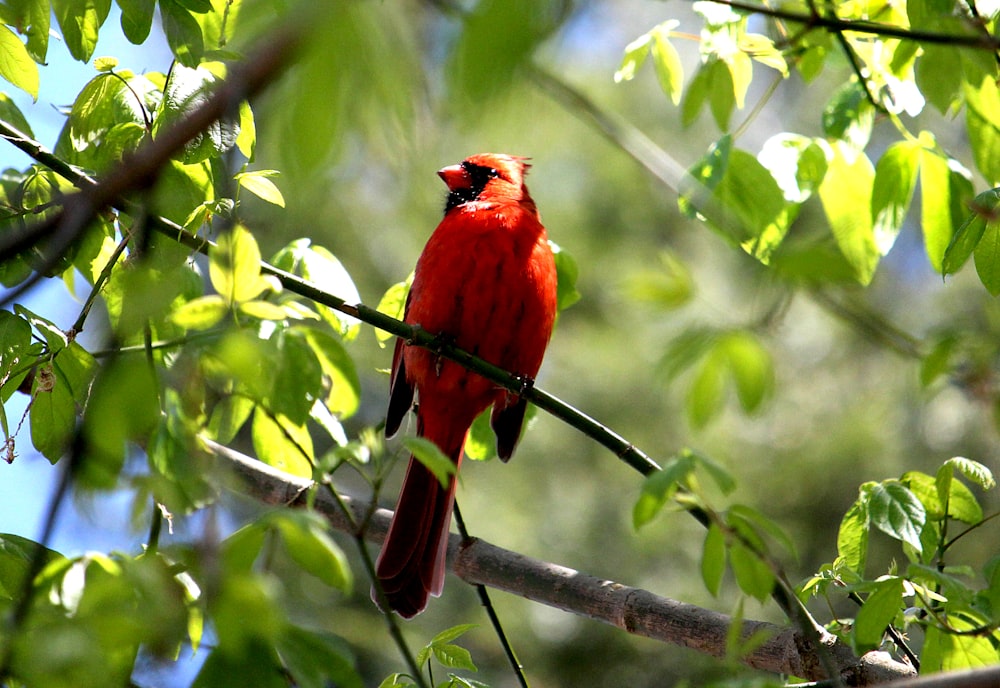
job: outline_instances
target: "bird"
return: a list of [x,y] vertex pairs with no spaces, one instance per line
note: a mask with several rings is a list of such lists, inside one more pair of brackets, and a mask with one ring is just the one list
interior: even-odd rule
[[[541,217],[524,181],[530,165],[527,158],[504,154],[485,153],[470,156],[458,164],[447,166],[436,172],[449,189],[443,217],[418,258],[404,310],[403,320],[522,378],[530,386],[539,370],[557,314],[557,274],[554,256]],[[522,431],[527,402],[522,395],[507,390],[428,349],[397,339],[392,360],[385,432],[389,439],[397,433],[409,410],[415,409],[417,435],[433,442],[455,465],[455,471],[444,484],[411,455],[392,519],[376,564],[376,575],[389,608],[404,618],[411,618],[426,608],[429,596],[440,596],[444,584],[445,560],[458,471],[468,430],[477,416],[492,405],[490,420],[497,442],[497,455],[505,462],[510,459]],[[372,597],[378,604],[380,599],[373,585]]]

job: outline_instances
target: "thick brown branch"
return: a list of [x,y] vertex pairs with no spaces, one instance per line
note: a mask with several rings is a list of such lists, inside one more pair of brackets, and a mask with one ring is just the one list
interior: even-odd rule
[[[630,633],[689,648],[718,658],[725,655],[732,617],[657,595],[645,590],[590,576],[575,570],[513,552],[476,538],[463,542],[458,534],[452,534],[449,546],[449,570],[468,583],[492,587],[546,605],[618,627]],[[285,473],[221,445],[209,441],[208,445],[224,469],[240,478],[231,488],[265,503],[276,505],[304,506],[314,482]],[[741,636],[745,639],[761,632],[768,639],[742,659],[749,667],[774,673],[794,675],[815,680],[825,678],[814,651],[798,630],[757,621],[742,621]],[[914,674],[912,668],[891,660],[883,653],[870,653],[859,659],[835,637],[826,633],[821,640],[850,685],[868,685]],[[363,522],[371,506],[362,500],[343,496],[342,501],[352,514],[349,519],[335,499],[322,489],[314,494],[314,506],[337,529],[353,533],[355,523]],[[384,539],[392,513],[384,509],[376,509],[364,533],[364,538],[379,545]]]

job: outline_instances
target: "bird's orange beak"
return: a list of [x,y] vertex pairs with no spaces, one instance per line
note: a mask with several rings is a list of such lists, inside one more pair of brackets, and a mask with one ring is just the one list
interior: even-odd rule
[[443,167],[437,173],[447,185],[450,190],[464,189],[469,188],[470,184],[469,176],[465,169],[459,164]]

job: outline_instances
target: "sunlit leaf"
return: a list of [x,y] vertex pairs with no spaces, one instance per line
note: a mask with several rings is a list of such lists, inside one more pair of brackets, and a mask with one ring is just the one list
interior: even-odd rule
[[186,68],[192,68],[197,67],[204,53],[204,43],[201,28],[188,9],[184,7],[176,0],[159,0],[164,32],[169,46],[181,65]]
[[625,47],[622,61],[613,78],[616,83],[632,80],[638,70],[646,59],[649,54],[649,47],[652,41],[652,31],[640,36],[631,42]]
[[660,25],[653,30],[650,51],[660,87],[675,105],[679,104],[681,96],[683,83],[683,66],[679,54],[671,42],[669,33],[680,24],[675,19]]
[[39,78],[38,67],[25,46],[17,36],[7,26],[0,26],[0,77],[31,95],[34,100],[38,98]]
[[238,303],[251,300],[271,285],[261,275],[261,255],[256,241],[251,233],[242,225],[237,224],[228,232],[220,237],[215,246],[210,249],[209,275],[213,286],[228,303]]
[[271,466],[300,477],[312,477],[312,462],[314,458],[312,438],[305,424],[294,423],[282,415],[271,415],[259,406],[254,413],[252,429],[252,439],[257,458]]
[[871,193],[875,174],[870,161],[864,154],[851,151],[842,143],[835,143],[825,176],[819,188],[819,195],[828,221],[841,252],[854,269],[857,280],[864,285],[871,281],[880,258],[880,252],[875,240],[871,215]]
[[236,174],[234,178],[240,187],[269,203],[281,207],[285,206],[284,198],[276,185],[268,178],[279,173],[274,170],[259,170],[250,172],[243,172]]
[[864,88],[853,79],[836,91],[823,113],[822,121],[824,132],[828,137],[842,140],[855,150],[860,151],[865,148],[870,138],[874,122],[874,109],[868,99]]
[[860,576],[864,576],[867,559],[869,538],[869,521],[867,501],[860,499],[852,504],[842,519],[838,530],[837,541],[838,557],[845,566]]
[[992,187],[1000,184],[1000,88],[993,77],[987,75],[978,84],[965,81],[966,113],[966,123],[971,151],[975,160],[976,166]]
[[341,342],[335,337],[319,329],[302,327],[299,331],[312,348],[313,354],[317,359],[328,384],[326,394],[323,400],[328,409],[341,418],[351,417],[359,408],[361,393],[361,384],[354,361]]
[[914,193],[921,157],[922,146],[919,142],[904,140],[890,145],[876,165],[872,190],[871,207],[874,240],[877,248],[882,255],[886,255],[893,245],[902,227]]

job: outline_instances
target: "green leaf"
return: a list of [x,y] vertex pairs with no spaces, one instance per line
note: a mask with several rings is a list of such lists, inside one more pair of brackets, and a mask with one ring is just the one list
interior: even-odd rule
[[52,0],[52,7],[62,34],[63,39],[73,58],[82,62],[89,62],[97,43],[99,31],[109,13],[111,0]]
[[30,138],[34,138],[34,134],[29,123],[14,101],[6,93],[0,93],[0,118],[6,123],[16,129],[21,133]]
[[118,0],[118,4],[121,10],[121,28],[127,39],[134,45],[140,45],[145,42],[149,34],[153,18],[156,0]]
[[[161,168],[152,201],[152,206],[156,213],[183,225],[193,210],[201,204],[214,199],[214,188],[210,165],[206,162],[191,164],[183,164],[172,159],[169,164]],[[181,260],[187,260],[187,251],[180,253]]]
[[[923,53],[918,59],[915,66],[915,83],[924,97],[942,114],[947,114],[958,104],[963,81],[955,76],[964,72],[960,53],[948,46],[925,43],[921,43]],[[934,29],[941,30],[938,25]]]
[[728,366],[723,354],[716,348],[705,356],[696,370],[687,393],[686,408],[689,421],[694,428],[698,429],[702,428],[721,411],[724,399]]
[[[399,320],[403,319],[408,293],[413,277],[412,271],[405,281],[394,283],[382,296],[376,308],[379,312]],[[384,346],[385,342],[395,337],[390,333],[377,329],[375,333],[380,346]]]
[[557,311],[562,311],[569,308],[582,298],[576,287],[579,269],[574,258],[556,243],[549,241],[549,245],[552,250],[555,262],[557,275]]
[[260,407],[255,409],[251,436],[258,459],[273,467],[300,477],[312,478],[312,463],[314,459],[313,444],[308,428],[304,423],[296,423],[280,414],[272,415]]
[[29,415],[31,426],[31,436],[34,447],[53,464],[60,459],[75,431],[78,405],[82,406],[97,368],[95,359],[74,341],[60,350],[50,365],[40,367],[36,373],[32,388],[33,403]]
[[664,251],[659,254],[659,269],[642,270],[632,273],[626,278],[625,289],[630,299],[651,303],[669,311],[680,307],[691,301],[695,288],[690,269],[671,251]]
[[279,413],[296,425],[304,425],[308,419],[310,410],[318,399],[322,398],[324,392],[323,383],[324,368],[319,359],[314,344],[322,338],[310,336],[308,328],[290,327],[279,331],[271,336],[276,345],[276,357],[270,361],[273,382],[268,399],[270,411]]
[[279,188],[268,178],[279,174],[277,170],[261,170],[257,171],[237,173],[234,177],[240,188],[244,189],[267,202],[280,207],[285,207],[285,202]]
[[268,524],[279,532],[292,559],[305,571],[316,577],[327,585],[349,594],[352,586],[352,576],[349,564],[343,552],[330,536],[328,523],[314,512],[298,510],[282,510],[271,514],[268,518]]
[[328,409],[339,417],[344,418],[352,416],[359,407],[361,395],[361,384],[354,361],[341,342],[335,337],[319,329],[303,327],[299,330],[312,348],[313,354],[319,362],[323,375],[326,379],[327,391],[323,400]]
[[[998,654],[990,635],[958,635],[940,629],[931,624],[926,630],[921,659],[920,674],[924,674],[948,671],[955,671],[995,665],[998,659]],[[959,615],[949,615],[949,625],[959,630],[972,630],[977,624],[964,620]]]
[[419,462],[435,476],[445,489],[457,470],[455,463],[441,451],[439,447],[431,441],[422,437],[411,437],[403,440],[403,444]]
[[295,685],[304,688],[325,688],[329,686],[337,686],[345,688],[360,688],[364,685],[356,670],[354,657],[348,644],[341,638],[330,633],[303,629],[292,625],[278,640],[276,648]]
[[450,55],[447,67],[450,88],[453,96],[459,98],[463,95],[472,104],[486,103],[510,83],[518,67],[529,59],[536,45],[555,28],[555,14],[532,0],[494,0],[477,3],[463,15],[462,30]]
[[865,90],[856,80],[851,80],[836,91],[823,113],[822,122],[824,132],[828,137],[841,140],[856,152],[860,152],[866,147],[871,135],[874,122],[874,108],[868,100]]
[[239,133],[236,140],[236,145],[240,152],[249,160],[254,159],[254,152],[256,144],[256,128],[254,115],[250,105],[247,101],[241,101],[239,108]]
[[871,207],[873,233],[876,246],[881,255],[886,255],[893,245],[902,227],[914,193],[923,147],[920,142],[905,140],[891,144],[876,165],[872,190]]
[[900,612],[903,606],[903,580],[897,577],[889,577],[877,582],[873,591],[869,594],[860,610],[858,611],[852,631],[852,640],[855,650],[859,655],[879,647],[886,629]]
[[650,50],[659,84],[664,93],[669,97],[675,106],[679,104],[683,85],[683,66],[679,54],[670,40],[670,32],[680,24],[675,20],[670,20],[658,26],[652,32],[652,42]]
[[763,543],[765,534],[779,544],[788,552],[794,556],[797,556],[794,542],[784,530],[775,522],[756,509],[748,506],[736,504],[731,507],[727,513],[727,522],[745,536],[751,539],[759,538]]
[[768,170],[783,193],[785,200],[791,203],[803,203],[815,192],[825,175],[827,167],[826,155],[823,147],[812,138],[792,133],[779,133],[766,141],[757,157],[758,161]]
[[224,298],[217,295],[210,295],[191,300],[176,308],[170,315],[170,322],[187,330],[207,330],[217,325],[229,312],[229,307]]
[[471,426],[464,445],[464,455],[472,460],[482,461],[490,459],[496,455],[495,448],[494,434],[490,425],[491,408],[487,408],[475,418]]
[[261,256],[256,240],[245,226],[237,224],[227,233],[220,236],[216,245],[210,249],[209,275],[213,286],[228,303],[238,303],[251,300],[270,287],[271,283],[261,276]]
[[735,383],[736,393],[745,412],[752,413],[759,409],[763,401],[770,396],[774,387],[774,376],[773,363],[770,355],[755,336],[745,331],[735,331],[724,336],[716,345],[724,354],[728,361],[730,372]]
[[47,548],[40,544],[18,535],[6,533],[0,533],[0,601],[17,600],[23,593],[24,578],[32,572],[32,564],[35,556],[40,551],[45,564],[58,561],[65,561],[64,557],[56,551]]
[[254,407],[254,401],[243,396],[228,396],[215,405],[210,416],[208,427],[211,437],[221,444],[229,444],[250,417]]
[[[967,171],[961,165],[938,150],[935,143],[934,148],[926,147],[921,151],[920,162],[921,198],[921,227],[923,232],[925,248],[932,266],[939,273],[943,271],[945,254],[957,229],[962,223],[973,195],[973,187]],[[928,137],[932,143],[933,139],[928,133]]]
[[718,597],[726,565],[726,547],[724,534],[716,524],[712,523],[707,530],[703,548],[701,563],[701,575],[707,589],[714,597]]
[[725,62],[729,70],[733,92],[733,101],[736,108],[743,109],[747,92],[752,79],[752,62],[750,56],[743,52],[736,52],[731,54]]
[[669,343],[657,367],[657,371],[666,378],[668,382],[673,380],[700,360],[713,348],[720,335],[719,331],[709,328],[690,328],[685,330]]
[[[29,362],[36,358],[38,352],[32,346],[31,327],[26,319],[6,310],[0,310],[0,386],[0,402],[5,402],[18,387],[31,368]],[[4,424],[4,435],[8,430]],[[0,411],[0,418],[4,417]]]
[[730,64],[722,60],[715,59],[702,66],[708,73],[708,96],[709,106],[715,121],[720,131],[728,131],[730,118],[733,110],[742,100],[742,93],[737,89],[745,89],[746,83],[736,83],[734,77],[740,72],[734,69]]
[[923,506],[912,492],[897,480],[889,480],[881,483],[869,483],[867,489],[867,499],[870,522],[885,533],[912,546],[918,551],[922,551],[920,533],[926,520],[926,512]]
[[788,66],[783,54],[775,45],[773,40],[765,35],[753,33],[744,33],[739,36],[738,42],[740,50],[756,61],[778,71],[784,76],[788,76]]
[[45,64],[48,44],[50,33],[51,9],[49,0],[9,0],[0,6],[0,23],[5,24],[9,27],[16,28],[17,34],[27,37],[26,46],[31,57],[37,64]]
[[966,123],[970,146],[978,169],[986,179],[990,186],[1000,185],[1000,88],[992,76],[986,76],[977,84],[965,81],[966,115]]
[[859,498],[851,506],[845,514],[840,524],[837,537],[837,544],[838,556],[842,564],[860,577],[864,577],[867,559],[869,539],[869,526],[868,503],[866,499]]
[[37,101],[39,84],[39,77],[38,68],[25,45],[7,26],[0,26],[0,77],[31,95],[33,100]]
[[83,485],[101,489],[109,489],[114,487],[125,460],[127,442],[134,441],[143,446],[148,444],[150,435],[160,419],[159,386],[153,370],[143,357],[132,356],[119,358],[104,368],[95,382],[85,414],[84,429],[88,451],[77,473],[77,478]]
[[1000,295],[1000,221],[990,217],[986,222],[984,230],[973,252],[976,269],[981,281],[992,296]]
[[981,463],[964,457],[957,456],[949,459],[944,464],[953,467],[963,474],[962,475],[973,482],[984,490],[993,489],[996,485],[995,479],[989,468]]
[[774,574],[766,563],[752,551],[740,542],[734,542],[730,549],[730,564],[740,589],[746,594],[763,602],[770,596],[773,590],[775,581]]
[[459,668],[471,671],[478,671],[472,660],[470,653],[466,649],[450,643],[477,626],[470,624],[463,624],[446,629],[435,636],[420,652],[417,659],[418,666],[423,666],[432,654],[441,665],[450,668]]
[[[638,70],[646,59],[650,52],[649,47],[653,40],[652,31],[640,36],[631,42],[625,47],[622,61],[620,66],[613,76],[615,83],[632,80]],[[673,19],[672,29],[679,24]]]
[[651,521],[660,512],[667,502],[686,481],[697,465],[693,456],[685,454],[669,459],[662,469],[653,473],[643,480],[640,495],[633,508],[633,527],[637,530]]
[[[192,684],[192,688],[244,688],[247,684],[247,676],[253,676],[253,688],[286,688],[289,684],[285,672],[285,668],[276,656],[273,648],[261,641],[249,642],[234,644],[234,648],[216,649],[210,652],[198,672]],[[235,627],[238,622],[235,618],[226,618],[226,625]],[[247,609],[257,611],[256,606]],[[268,609],[273,615],[278,613]]]
[[[348,303],[357,303],[361,301],[360,295],[350,275],[339,260],[323,246],[313,244],[310,239],[302,238],[293,241],[274,255],[271,262],[277,267],[302,277],[323,291],[343,299]],[[314,304],[321,317],[348,340],[353,339],[359,329],[359,320],[321,304]],[[401,298],[405,299],[405,292]]]
[[173,53],[182,66],[189,68],[196,68],[201,61],[204,51],[204,41],[201,27],[189,11],[175,0],[159,0],[163,27],[167,42]]
[[[182,60],[181,65],[174,65],[164,91],[162,106],[158,108],[152,131],[154,138],[204,104],[222,79],[204,65],[189,69]],[[234,147],[239,131],[239,120],[231,115],[214,122],[185,144],[182,162],[188,164],[200,162],[222,154]],[[161,0],[161,11],[168,3],[174,0]]]
[[944,275],[952,274],[958,271],[977,247],[985,232],[988,223],[996,223],[1000,221],[996,219],[1000,210],[1000,189],[991,189],[976,196],[972,203],[972,214],[968,216],[955,233],[945,252],[942,264],[942,271]]
[[871,211],[871,196],[874,174],[871,162],[863,153],[852,151],[843,143],[834,142],[827,172],[819,188],[819,195],[828,221],[841,252],[854,270],[856,279],[865,286],[871,281],[880,258],[880,253],[873,231]]

